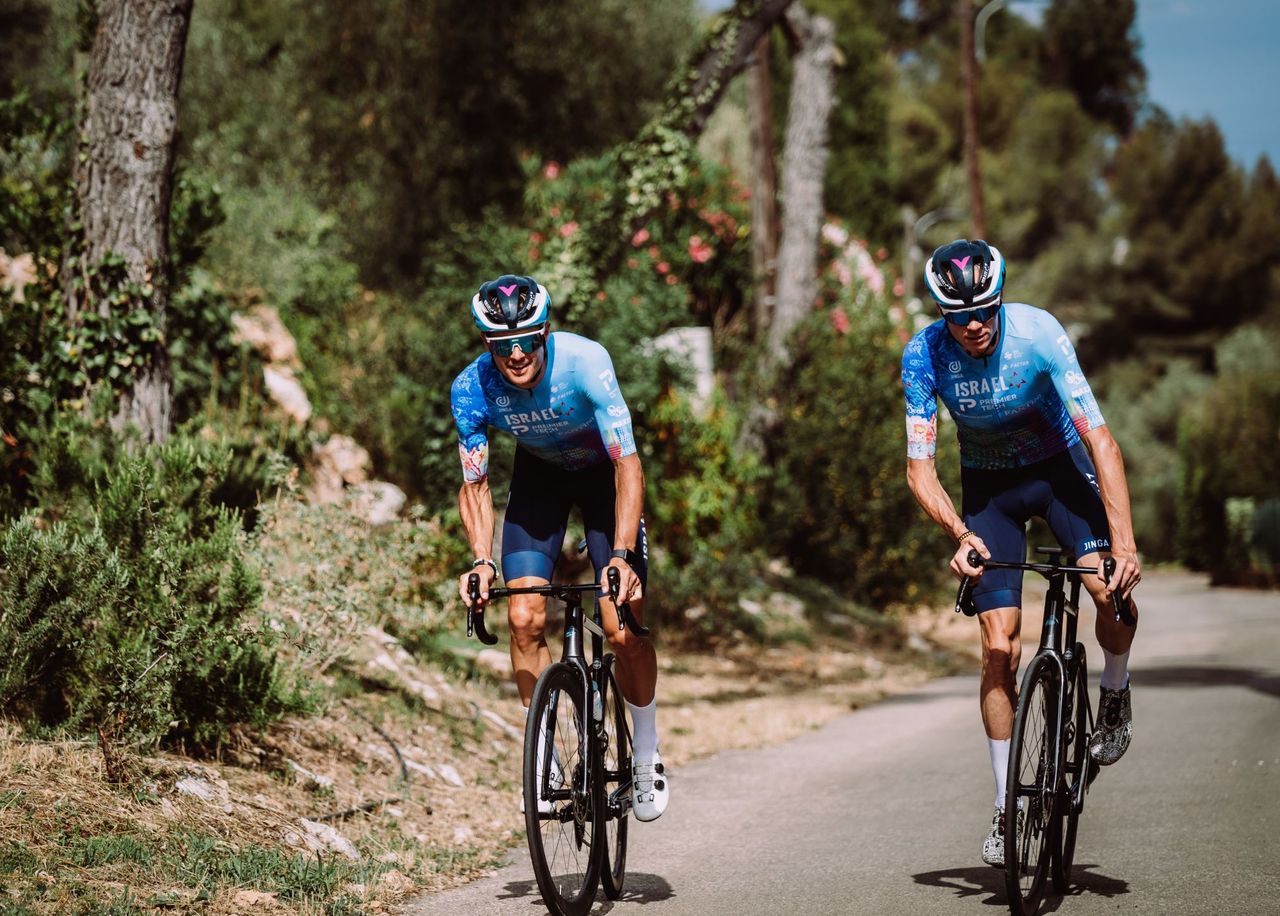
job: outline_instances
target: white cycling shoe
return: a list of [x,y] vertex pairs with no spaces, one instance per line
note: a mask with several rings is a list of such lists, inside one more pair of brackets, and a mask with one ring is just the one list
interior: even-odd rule
[[670,793],[670,783],[659,753],[655,750],[648,758],[632,758],[632,810],[637,820],[647,822],[655,820],[663,814],[668,805]]

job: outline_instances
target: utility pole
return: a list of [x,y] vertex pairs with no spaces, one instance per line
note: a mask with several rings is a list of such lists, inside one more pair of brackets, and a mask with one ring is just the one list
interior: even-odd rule
[[977,111],[977,87],[978,75],[975,48],[975,26],[973,0],[958,0],[962,34],[962,67],[964,91],[964,150],[970,197],[971,230],[974,238],[986,238],[985,214],[979,160],[978,118]]

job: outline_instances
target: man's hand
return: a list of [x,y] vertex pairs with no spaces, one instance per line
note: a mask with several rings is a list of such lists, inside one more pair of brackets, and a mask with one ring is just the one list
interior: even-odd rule
[[487,564],[480,564],[459,577],[459,595],[464,605],[471,607],[471,600],[468,589],[468,580],[472,574],[479,575],[480,597],[475,606],[478,610],[488,604],[489,590],[496,578],[496,572]]
[[643,588],[639,578],[629,564],[620,558],[613,558],[608,565],[602,571],[599,586],[602,591],[609,594],[608,571],[610,567],[619,569],[619,604],[624,604],[643,598]]
[[1127,600],[1136,586],[1141,580],[1141,563],[1136,549],[1114,550],[1111,555],[1117,565],[1110,581],[1106,583],[1104,593],[1108,598],[1117,591]]
[[990,559],[991,555],[981,538],[970,532],[959,544],[950,564],[951,569],[957,578],[972,577],[981,577],[984,568],[971,566],[968,561],[969,550],[976,550],[984,559]]

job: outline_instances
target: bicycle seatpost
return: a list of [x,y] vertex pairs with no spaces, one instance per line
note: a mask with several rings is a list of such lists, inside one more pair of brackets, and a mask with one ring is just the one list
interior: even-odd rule
[[[1129,602],[1118,590],[1112,592],[1111,597],[1116,621],[1130,627],[1136,626],[1136,619],[1133,617]],[[1116,568],[1116,560],[1112,557],[1106,557],[1103,563],[1103,579],[1109,584]]]

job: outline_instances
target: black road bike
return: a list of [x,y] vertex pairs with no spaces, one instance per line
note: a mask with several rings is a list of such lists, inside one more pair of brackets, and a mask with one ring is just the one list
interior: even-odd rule
[[[613,671],[614,655],[606,650],[598,600],[590,617],[583,613],[583,594],[597,591],[597,585],[553,585],[489,589],[490,600],[526,593],[561,599],[565,606],[562,658],[545,669],[534,686],[526,724],[523,761],[523,798],[529,848],[537,884],[547,909],[558,916],[580,916],[590,909],[600,884],[609,900],[620,898],[625,878],[628,818],[631,806],[631,739],[623,699]],[[479,576],[470,575],[468,631],[490,646],[498,640],[485,629],[483,611],[475,606],[479,598]],[[619,612],[619,626],[645,638],[650,631],[635,620],[627,604],[618,604],[619,575],[616,569],[609,569],[610,595]],[[584,630],[590,634],[591,658],[584,656]]]
[[[1034,916],[1043,900],[1048,879],[1058,895],[1067,892],[1075,849],[1078,822],[1088,789],[1099,769],[1087,751],[1095,720],[1089,698],[1085,647],[1076,639],[1082,574],[1099,574],[1098,569],[1074,566],[1074,559],[1059,548],[1036,547],[1036,553],[1050,557],[1047,563],[1010,563],[984,559],[973,549],[967,557],[970,566],[1034,571],[1049,579],[1040,644],[1023,677],[1013,724],[1005,805],[1004,847],[1006,885],[1012,916]],[[965,578],[960,585],[955,611],[976,614],[971,597],[972,579]],[[1116,592],[1112,597],[1116,620],[1131,627],[1136,624],[1127,601]],[[1108,582],[1115,571],[1115,560],[1106,558],[1101,574]]]

